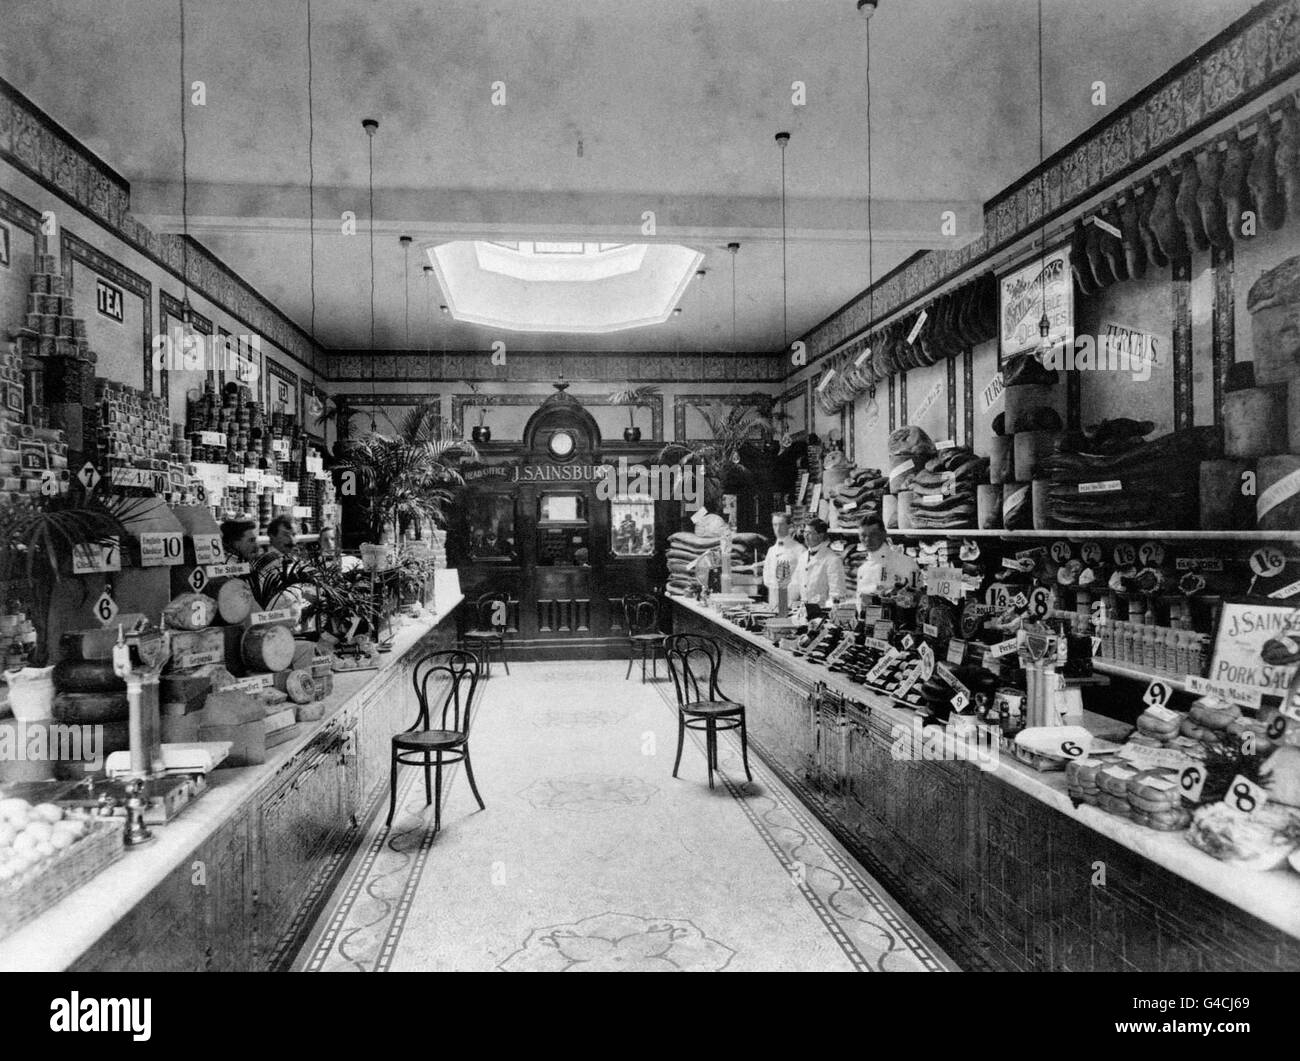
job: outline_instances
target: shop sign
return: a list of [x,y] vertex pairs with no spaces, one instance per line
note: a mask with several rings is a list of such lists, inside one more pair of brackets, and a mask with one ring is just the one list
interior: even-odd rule
[[1263,662],[1261,655],[1265,641],[1286,633],[1300,631],[1300,622],[1294,618],[1295,609],[1288,606],[1239,601],[1224,603],[1216,634],[1209,679],[1232,688],[1235,694],[1226,698],[1240,703],[1249,701],[1238,697],[1269,695],[1284,697],[1289,683],[1300,665],[1294,664],[1272,666]]
[[[1069,247],[1067,243],[1044,255],[1039,255],[999,279],[1000,348],[1003,359],[1022,353],[1065,344],[1072,349],[1074,336],[1073,287]],[[1046,312],[1050,325],[1046,342],[1040,332],[1040,320]]]

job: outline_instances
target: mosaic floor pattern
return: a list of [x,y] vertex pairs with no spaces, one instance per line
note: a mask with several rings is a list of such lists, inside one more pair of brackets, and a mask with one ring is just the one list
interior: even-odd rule
[[403,769],[394,826],[383,827],[386,804],[371,807],[364,838],[293,962],[293,969],[313,971],[946,971],[957,967],[752,753],[753,782],[746,782],[733,735],[720,737],[718,788],[707,788],[702,738],[689,733],[678,780],[671,777],[677,725],[667,682],[623,681],[626,663],[518,664],[487,681],[472,731],[475,772],[487,809],[480,812],[457,766],[445,773],[442,830],[435,835],[419,769]]

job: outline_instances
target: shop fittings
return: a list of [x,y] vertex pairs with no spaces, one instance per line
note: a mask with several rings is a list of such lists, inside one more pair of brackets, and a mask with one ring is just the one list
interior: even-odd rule
[[259,373],[258,363],[261,355],[261,340],[259,335],[209,335],[187,330],[177,323],[168,332],[155,335],[152,341],[153,365],[155,370],[165,369],[170,372],[193,372],[197,373],[226,372],[242,383],[251,386],[256,384]]
[[101,770],[103,763],[104,729],[102,725],[79,725],[39,722],[29,722],[18,720],[12,727],[0,729],[0,761],[30,762],[47,761],[69,762],[82,761],[87,773]]
[[910,726],[899,724],[891,728],[892,743],[890,753],[894,761],[968,761],[977,763],[980,769],[992,772],[1000,764],[1000,729],[979,724],[961,734],[952,734],[938,726],[923,727],[921,719],[914,716]]
[[693,508],[701,506],[704,500],[705,472],[704,466],[656,465],[629,467],[627,457],[620,457],[616,466],[608,464],[600,466],[601,475],[596,488],[597,497],[604,502],[616,497],[632,496],[640,499],[659,501],[683,501]]

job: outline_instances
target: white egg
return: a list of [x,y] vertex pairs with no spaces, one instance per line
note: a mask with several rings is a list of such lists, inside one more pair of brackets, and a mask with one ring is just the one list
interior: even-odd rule
[[6,822],[0,822],[0,849],[10,846],[14,838],[17,834],[17,830],[11,825]]
[[37,836],[27,831],[24,831],[16,836],[12,845],[14,851],[20,856],[32,851],[41,840]]
[[24,829],[24,835],[29,835],[35,838],[36,842],[45,842],[49,840],[53,832],[53,828],[48,822],[42,821],[30,821]]
[[36,845],[35,852],[43,858],[48,857],[54,854],[56,849],[50,840],[40,842]]
[[30,817],[39,816],[41,820],[52,824],[61,820],[64,813],[62,808],[52,803],[43,803],[34,807],[30,813]]
[[54,850],[63,850],[71,846],[76,840],[76,836],[66,830],[59,830],[54,833],[49,842]]

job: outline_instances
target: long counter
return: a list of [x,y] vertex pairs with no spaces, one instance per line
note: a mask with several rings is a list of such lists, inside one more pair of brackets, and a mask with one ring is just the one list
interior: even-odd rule
[[454,578],[439,581],[431,617],[405,620],[376,670],[337,674],[322,720],[296,725],[293,737],[269,750],[266,763],[240,768],[220,768],[209,775],[209,789],[169,824],[152,827],[154,841],[135,849],[0,943],[0,971],[108,970],[237,970],[274,968],[303,924],[304,904],[328,869],[317,856],[335,846],[387,785],[390,736],[411,722],[410,669],[425,652],[452,645],[455,626],[447,621],[463,598]]
[[[1300,969],[1300,876],[1286,868],[1261,873],[1224,864],[1191,846],[1183,833],[1159,833],[1069,798],[1062,772],[1039,772],[1003,753],[991,765],[962,761],[901,761],[890,753],[898,734],[911,731],[916,715],[909,707],[779,648],[690,599],[674,598],[674,632],[698,632],[720,637],[728,647],[722,685],[726,694],[745,703],[751,742],[869,866],[929,920],[941,940],[974,967],[1025,969]],[[849,702],[843,717],[819,717],[808,696],[818,683]],[[1092,714],[1085,723],[1099,735],[1113,734],[1117,723]]]

